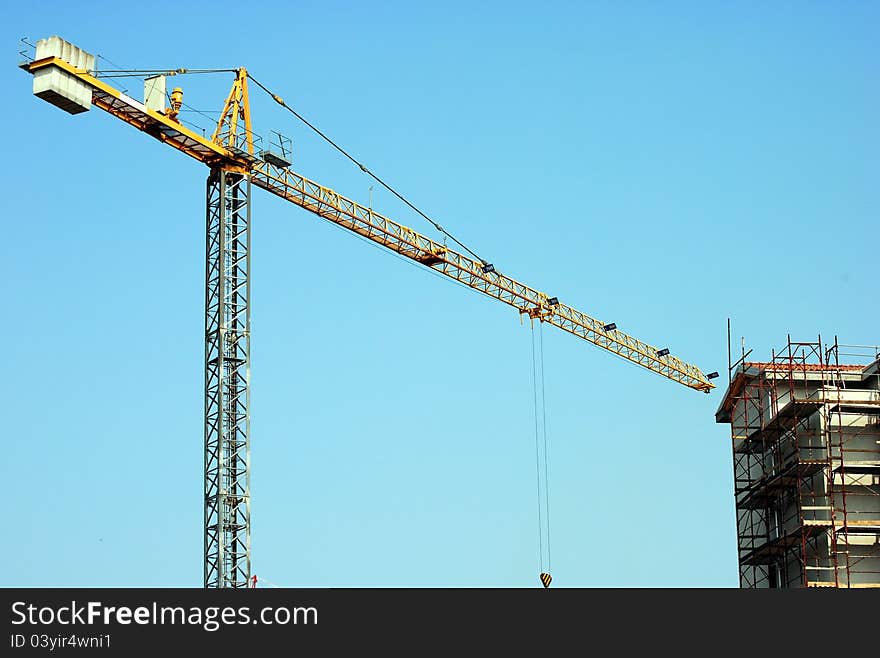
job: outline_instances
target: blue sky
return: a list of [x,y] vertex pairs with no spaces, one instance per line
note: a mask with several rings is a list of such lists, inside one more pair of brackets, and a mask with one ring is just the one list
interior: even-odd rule
[[[479,3],[247,3],[158,3],[148,11],[116,3],[5,5],[0,23],[7,55],[1,72],[9,127],[4,138],[3,344],[8,346],[0,389],[5,411],[3,586],[202,586],[202,549],[204,186],[207,169],[97,110],[72,117],[32,96],[30,77],[15,67],[17,39],[58,35],[125,68],[244,67],[501,270],[707,370],[726,370],[726,318],[760,357],[787,339],[839,338],[843,343],[878,344],[876,288],[878,133],[878,6],[872,3]],[[530,335],[511,308],[418,270],[287,203],[254,191],[252,424],[253,572],[285,586],[539,586]],[[554,586],[737,586],[728,428],[713,423],[721,392],[698,394],[546,326],[544,331],[551,458],[551,509]],[[295,170],[361,202],[368,200],[370,180],[262,96],[252,100],[256,131],[280,130],[294,140]],[[219,77],[179,77],[188,106],[218,111],[232,80]],[[372,206],[429,235],[436,231],[377,189]]]

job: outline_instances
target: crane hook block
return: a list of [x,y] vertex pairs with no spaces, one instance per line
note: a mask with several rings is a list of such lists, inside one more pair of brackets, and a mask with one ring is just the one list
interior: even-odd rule
[[545,588],[549,588],[552,578],[549,573],[542,572],[539,577],[542,584]]

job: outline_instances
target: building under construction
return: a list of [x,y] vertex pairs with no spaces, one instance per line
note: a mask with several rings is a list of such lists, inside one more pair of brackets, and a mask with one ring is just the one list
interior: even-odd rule
[[799,343],[789,340],[781,350],[772,352],[770,361],[750,361],[746,351],[730,366],[729,386],[716,414],[716,421],[731,425],[740,586],[751,588],[840,587],[880,587],[880,354],[877,347],[825,345],[821,342]]

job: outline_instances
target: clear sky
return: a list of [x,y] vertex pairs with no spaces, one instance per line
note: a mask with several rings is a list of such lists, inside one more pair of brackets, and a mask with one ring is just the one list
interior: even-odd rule
[[[688,3],[518,2],[157,2],[148,8],[116,2],[4,3],[0,23],[6,63],[0,70],[5,102],[2,284],[3,404],[3,586],[202,586],[204,167],[96,109],[73,117],[31,95],[31,77],[17,69],[17,40],[59,35],[123,68],[244,67],[504,272],[726,379],[726,318],[761,358],[787,339],[839,338],[845,343],[880,343],[876,286],[880,92],[880,5],[863,2]],[[284,586],[539,586],[530,334],[511,308],[406,264],[297,208],[255,189],[253,251],[252,483],[253,573]],[[549,327],[545,328],[554,586],[737,586],[729,428],[713,423],[721,391],[704,396]],[[293,138],[296,171],[366,203],[371,181],[266,98],[254,94],[256,132],[279,130]],[[176,78],[190,107],[219,111],[232,79],[227,75]],[[372,206],[433,237],[437,231],[376,188]],[[207,119],[189,111],[183,118],[206,127]],[[127,80],[131,96],[141,97],[138,80]]]

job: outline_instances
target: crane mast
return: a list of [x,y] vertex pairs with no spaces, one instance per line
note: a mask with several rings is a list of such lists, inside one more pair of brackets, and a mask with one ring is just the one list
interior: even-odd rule
[[[251,577],[250,513],[250,309],[251,177],[215,164],[210,171],[207,182],[205,325],[204,520],[204,584],[206,588],[247,588]],[[241,69],[238,73],[211,141],[253,155],[246,73]],[[244,131],[237,130],[240,123],[244,123]]]
[[248,586],[250,575],[250,234],[251,183],[247,176],[217,168],[210,171],[207,183],[205,322],[204,511],[204,587],[243,588]]
[[[184,126],[177,118],[183,92],[179,87],[172,92],[170,108],[149,107],[99,79],[93,68],[94,58],[56,36],[37,43],[35,58],[19,65],[34,76],[34,93],[74,115],[95,106],[208,166],[206,215],[204,473],[204,587],[247,588],[251,575],[250,500],[250,300],[251,189],[257,186],[335,224],[516,309],[522,315],[554,326],[691,389],[708,393],[714,386],[710,380],[718,373],[704,374],[699,368],[617,329],[616,324],[603,322],[497,271],[494,266],[456,251],[291,170],[289,165],[255,154],[246,69],[235,69],[235,79],[211,139]],[[187,72],[183,68],[168,75]]]

